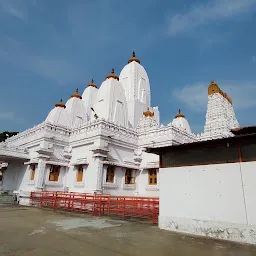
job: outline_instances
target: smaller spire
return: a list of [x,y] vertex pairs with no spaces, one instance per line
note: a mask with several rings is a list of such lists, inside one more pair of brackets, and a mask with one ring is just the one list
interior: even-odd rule
[[119,82],[119,78],[116,74],[115,76],[114,68],[112,68],[112,70],[110,74],[106,76],[106,79],[112,78],[118,80]]
[[82,97],[79,93],[78,88],[77,88],[74,94],[71,95],[71,98],[75,97],[76,98],[82,99]]
[[97,86],[94,82],[94,78],[93,80],[92,78],[91,83],[88,84],[88,87],[91,87],[89,86],[97,88]]
[[153,117],[154,116],[154,112],[151,112],[148,107],[146,112],[143,112],[143,115],[146,117]]
[[134,61],[140,64],[140,60],[136,57],[135,51],[133,51],[132,56],[128,61],[128,64]]
[[180,109],[179,108],[178,113],[175,117],[176,118],[183,117],[184,118],[186,117],[182,114]]
[[55,106],[56,107],[66,108],[65,104],[63,102],[61,98],[60,101],[61,102],[56,103]]

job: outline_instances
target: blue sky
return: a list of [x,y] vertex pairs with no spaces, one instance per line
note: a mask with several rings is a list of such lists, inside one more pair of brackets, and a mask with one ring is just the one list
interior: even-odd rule
[[1,79],[0,130],[21,131],[42,122],[54,105],[61,97],[66,101],[78,86],[81,93],[93,77],[98,86],[100,85],[113,66],[119,75],[134,49],[150,77],[152,106],[159,106],[162,124],[169,123],[180,108],[189,121],[193,132],[203,132],[207,103],[207,86],[214,79],[233,100],[236,114],[240,125],[256,124],[254,119],[256,107],[256,0],[171,0],[49,0],[0,0],[0,75]]

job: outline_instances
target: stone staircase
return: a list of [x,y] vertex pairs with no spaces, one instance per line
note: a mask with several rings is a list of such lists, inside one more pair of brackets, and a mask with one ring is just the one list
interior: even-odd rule
[[7,192],[9,191],[0,191],[0,206],[3,205],[14,204],[13,196],[12,193]]

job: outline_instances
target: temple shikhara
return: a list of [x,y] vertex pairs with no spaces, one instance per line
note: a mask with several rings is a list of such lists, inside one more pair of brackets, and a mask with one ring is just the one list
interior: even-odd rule
[[14,191],[20,195],[20,204],[27,204],[30,192],[39,190],[110,194],[114,195],[151,196],[159,196],[159,156],[145,151],[147,147],[160,147],[233,136],[230,130],[239,127],[230,98],[215,82],[211,82],[208,88],[208,101],[205,126],[202,135],[193,133],[183,112],[179,109],[173,120],[167,125],[160,125],[160,116],[158,107],[151,105],[150,83],[147,73],[134,52],[118,76],[113,69],[106,77],[99,87],[92,80],[81,94],[77,88],[66,102],[61,99],[54,107],[43,122],[0,143],[1,182],[0,180],[0,190]]

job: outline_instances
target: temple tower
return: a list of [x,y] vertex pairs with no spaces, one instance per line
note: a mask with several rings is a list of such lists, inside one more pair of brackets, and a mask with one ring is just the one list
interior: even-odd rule
[[204,128],[204,136],[208,137],[222,135],[228,135],[231,129],[239,127],[239,124],[236,118],[231,98],[225,93],[221,90],[217,83],[212,81],[208,88],[208,102],[207,107],[206,120]]

